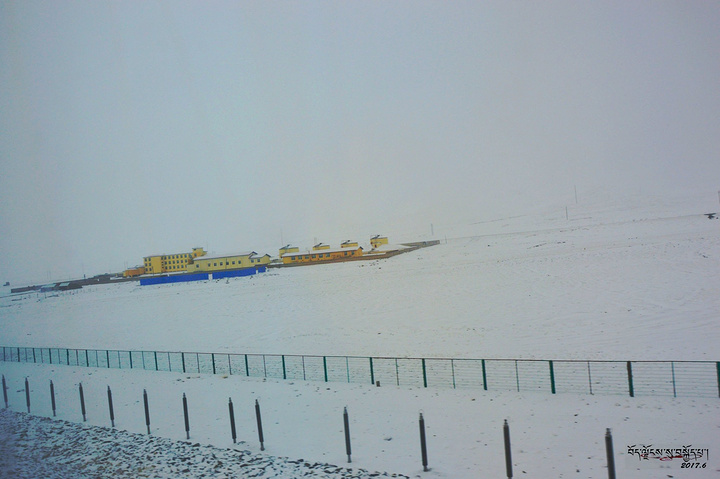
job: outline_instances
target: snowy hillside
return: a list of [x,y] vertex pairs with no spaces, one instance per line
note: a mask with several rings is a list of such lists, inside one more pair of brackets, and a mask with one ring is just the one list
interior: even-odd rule
[[51,297],[36,294],[0,299],[0,324],[5,345],[19,346],[253,353],[422,357],[660,360],[716,360],[720,335],[716,320],[720,305],[716,276],[720,268],[720,223],[701,214],[716,206],[705,200],[646,204],[637,199],[627,207],[612,202],[572,208],[570,219],[555,212],[489,222],[447,225],[448,237],[442,244],[384,260],[280,269],[252,277],[218,281],[141,287],[136,283],[97,287]]
[[[718,360],[720,298],[717,277],[720,266],[720,222],[703,215],[719,208],[708,199],[609,201],[602,197],[592,204],[544,208],[520,216],[434,226],[441,244],[384,260],[277,269],[252,277],[206,282],[141,287],[136,283],[94,287],[56,295],[37,294],[0,297],[0,343],[11,346],[204,351],[215,352],[424,357],[661,360]],[[613,428],[618,477],[717,477],[720,472],[720,404],[717,399],[634,398],[563,394],[448,390],[254,379],[0,362],[0,370],[8,379],[11,410],[25,411],[24,377],[29,377],[34,414],[50,416],[48,381],[56,383],[59,419],[82,423],[77,396],[80,381],[86,389],[89,425],[108,427],[105,391],[109,384],[115,393],[119,429],[143,434],[142,389],[149,390],[154,435],[182,441],[185,437],[180,398],[186,392],[191,408],[192,442],[221,448],[204,450],[188,461],[213,463],[216,469],[182,468],[172,455],[153,464],[151,458],[160,446],[144,437],[92,430],[87,435],[117,446],[115,453],[144,456],[157,477],[270,477],[299,477],[309,470],[293,466],[300,459],[329,471],[336,464],[335,477],[375,477],[339,470],[348,467],[420,477],[503,477],[502,420],[507,418],[512,426],[515,477],[605,477],[604,428]],[[60,437],[84,438],[79,429],[2,414],[3,434],[0,449],[14,455],[36,443],[49,447]],[[677,463],[655,463],[655,469],[627,455],[627,447],[636,444],[707,447],[710,451],[706,469],[687,471]],[[431,472],[421,472],[417,417],[422,410],[427,422]],[[259,452],[252,408],[255,398],[261,402],[266,423],[267,452]],[[346,464],[341,415],[344,405],[350,410],[354,455],[352,464]],[[120,478],[118,462],[105,459],[99,454],[62,459],[71,467],[97,461]],[[231,396],[238,409],[239,445],[230,442],[226,400]],[[229,448],[267,468],[223,468],[210,460],[243,462]],[[187,445],[167,446],[182,456]],[[48,454],[35,461],[61,461]]]

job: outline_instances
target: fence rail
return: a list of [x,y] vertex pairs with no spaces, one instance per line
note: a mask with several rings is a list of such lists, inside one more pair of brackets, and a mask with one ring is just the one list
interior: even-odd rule
[[3,347],[0,359],[5,362],[38,363],[100,368],[137,369],[174,372],[231,375],[283,379],[423,387],[526,391],[545,391],[552,394],[561,393],[685,397],[720,397],[720,362],[704,361],[629,361],[416,358],[244,354],[224,353],[110,350],[51,348]]

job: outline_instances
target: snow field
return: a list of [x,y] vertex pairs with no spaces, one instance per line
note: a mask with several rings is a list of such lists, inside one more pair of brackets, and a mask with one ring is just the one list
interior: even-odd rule
[[41,295],[0,299],[2,328],[7,346],[189,351],[279,354],[488,358],[660,360],[717,360],[715,344],[720,342],[720,330],[715,325],[720,298],[713,286],[720,266],[718,222],[698,216],[591,226],[564,230],[463,238],[381,261],[348,263],[273,270],[253,277],[222,281],[141,287],[134,283],[86,288],[77,293],[46,298]]
[[[185,441],[182,394],[188,397],[191,442],[267,455],[369,470],[403,474],[413,477],[504,477],[502,421],[509,419],[516,476],[557,477],[605,477],[604,432],[608,426],[613,432],[618,474],[628,477],[655,478],[658,471],[627,457],[627,447],[634,444],[703,445],[710,446],[709,470],[680,471],[679,463],[667,465],[668,473],[678,477],[717,477],[720,467],[714,454],[720,444],[720,404],[717,399],[686,399],[607,397],[584,395],[445,390],[268,380],[133,370],[111,370],[26,364],[0,363],[0,370],[8,382],[11,410],[25,411],[24,377],[29,377],[33,415],[51,416],[49,381],[54,380],[58,419],[81,423],[78,383],[83,383],[89,425],[110,427],[106,387],[112,387],[117,429],[144,434],[146,430],[142,399],[143,388],[148,391],[152,435]],[[418,412],[425,414],[430,472],[422,472],[418,426]],[[346,464],[342,411],[348,406],[353,451],[352,464]],[[261,404],[266,451],[260,453],[254,411],[255,398]],[[239,443],[232,445],[228,415],[228,397],[233,399]]]
[[[720,303],[716,279],[720,266],[720,221],[708,220],[702,213],[717,210],[717,196],[705,201],[627,203],[626,198],[570,207],[534,211],[518,217],[435,226],[444,243],[385,260],[282,269],[235,280],[141,287],[131,283],[95,287],[53,297],[34,295],[0,297],[0,338],[8,346],[354,356],[617,360],[719,360],[720,328],[716,325]],[[34,414],[49,415],[49,379],[55,380],[59,418],[81,423],[77,384],[84,383],[90,425],[108,426],[106,386],[112,386],[119,428],[143,434],[142,389],[148,389],[154,435],[183,441],[182,392],[188,395],[192,441],[224,448],[235,448],[265,457],[281,456],[327,464],[346,465],[341,411],[348,406],[353,444],[353,468],[399,472],[412,477],[505,477],[501,422],[509,419],[516,477],[605,477],[604,429],[612,428],[619,477],[720,477],[720,405],[717,398],[660,398],[414,388],[273,380],[26,364],[0,363],[0,371],[9,379],[12,410],[24,411],[24,378],[29,376]],[[708,446],[710,453],[707,469],[681,469],[677,462],[661,463],[662,472],[627,456],[628,445]],[[426,420],[430,472],[422,473],[417,420],[421,410]],[[262,406],[267,452],[259,454],[253,406],[256,398]],[[233,447],[227,420],[227,397],[233,397],[240,444]],[[261,472],[257,477],[291,477],[278,472]],[[105,459],[99,455],[77,461]]]

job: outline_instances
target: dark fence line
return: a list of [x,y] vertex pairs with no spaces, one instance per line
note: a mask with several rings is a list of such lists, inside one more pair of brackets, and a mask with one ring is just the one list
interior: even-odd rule
[[0,359],[7,362],[38,363],[88,367],[199,373],[298,380],[441,388],[530,391],[545,391],[550,393],[609,394],[636,396],[702,397],[720,397],[720,362],[706,361],[616,361],[580,360],[478,359],[281,355],[155,351],[102,350],[86,349],[3,347]]
[[[420,411],[418,420],[420,444],[420,456],[424,472],[430,471],[428,457],[428,448],[424,414]],[[706,462],[701,462],[703,457],[707,457],[708,449],[685,447],[673,451],[681,451],[684,464],[692,458],[696,468],[706,468]],[[513,475],[513,465],[511,451],[510,432],[508,422],[505,418],[503,425],[503,440],[507,478],[511,479]],[[349,415],[347,405],[342,412],[345,450],[348,463],[352,463],[352,451]],[[611,429],[607,428],[605,436],[605,445],[609,478],[615,479],[614,449],[612,443]],[[254,404],[257,437],[259,442],[261,451],[265,451],[265,439],[260,404],[256,398]],[[184,428],[186,440],[191,440],[190,417],[190,410],[188,406],[187,396],[183,392],[182,397]],[[147,390],[143,389],[143,409],[147,435],[153,434]],[[228,403],[230,433],[234,444],[237,444],[237,432],[232,397],[230,397]],[[116,427],[111,387],[107,385],[107,400],[110,422],[112,429]],[[88,421],[84,397],[82,381],[78,386],[83,423]],[[29,380],[26,376],[24,387],[28,414],[31,414],[31,404]],[[5,375],[2,375],[2,387],[4,399],[4,408],[11,409],[7,394],[8,388]],[[56,405],[53,380],[50,380],[50,389],[53,417],[56,417]],[[648,450],[651,446],[644,446],[640,449],[630,446],[638,455],[644,454],[647,460]],[[139,408],[130,413],[127,406],[123,411],[128,418],[131,413],[138,414]],[[164,397],[163,405],[166,409],[169,404],[168,398]],[[340,443],[339,437],[328,442]],[[656,449],[657,454],[662,454],[663,449]],[[64,409],[68,409],[68,404],[62,404]],[[249,434],[250,430],[245,430],[244,434]],[[155,431],[159,432],[156,426]]]

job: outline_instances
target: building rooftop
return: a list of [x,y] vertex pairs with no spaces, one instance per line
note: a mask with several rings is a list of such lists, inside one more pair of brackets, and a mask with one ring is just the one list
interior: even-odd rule
[[258,254],[254,250],[249,252],[244,252],[225,254],[218,254],[201,256],[194,259],[194,261],[205,260],[218,259],[232,257],[242,256],[246,256],[251,257]]
[[304,256],[316,254],[323,254],[339,252],[356,251],[359,249],[363,249],[361,246],[356,249],[350,248],[345,248],[327,249],[311,251],[292,253],[287,253],[283,255],[283,258],[287,257],[300,256]]

